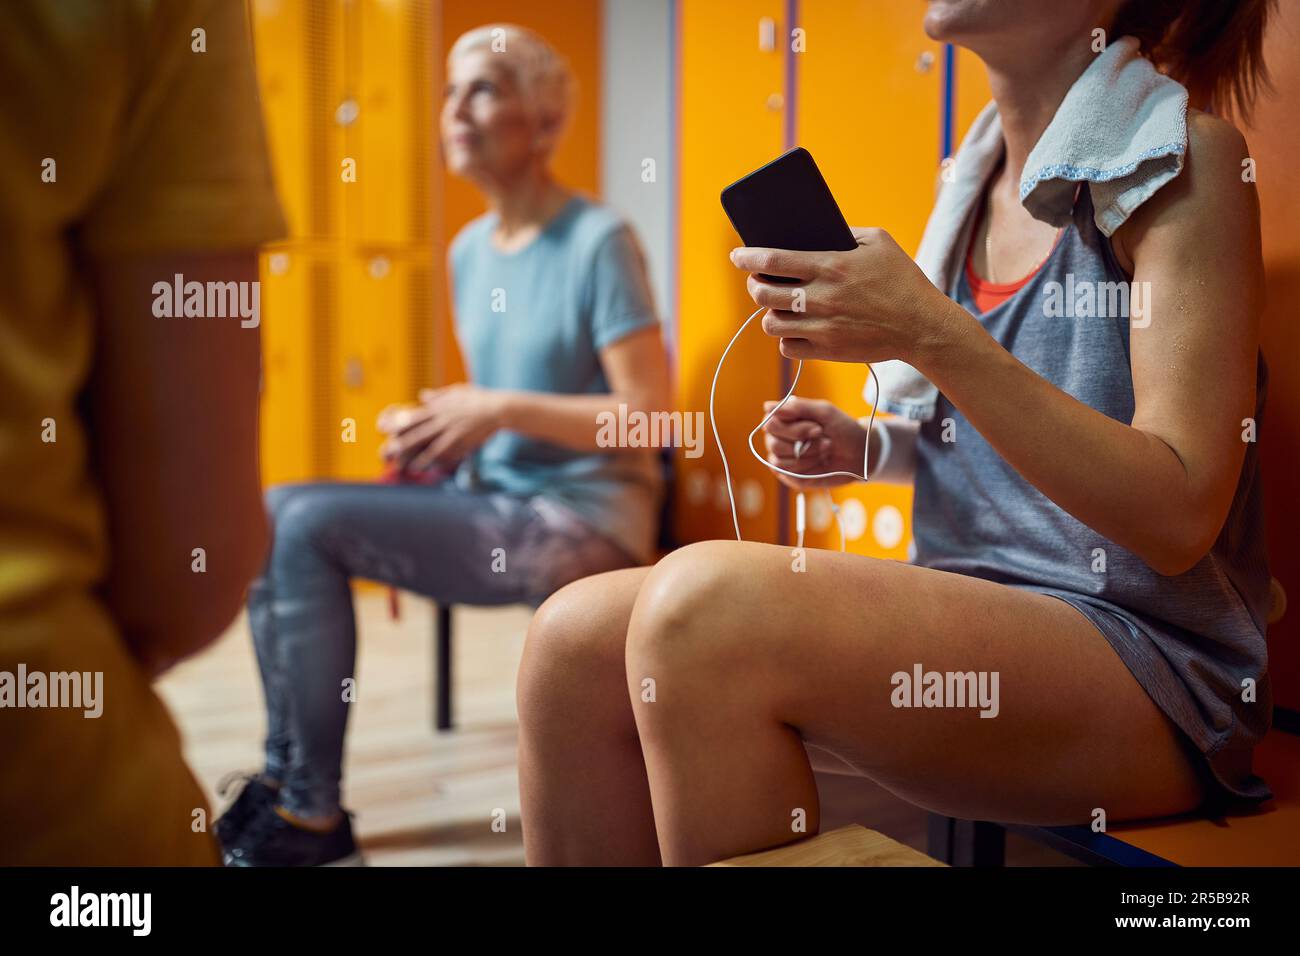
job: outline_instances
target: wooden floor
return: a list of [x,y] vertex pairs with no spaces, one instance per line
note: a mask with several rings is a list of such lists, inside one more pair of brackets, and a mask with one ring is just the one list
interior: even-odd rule
[[[344,804],[356,814],[355,827],[369,865],[519,865],[523,863],[516,764],[517,726],[513,684],[531,611],[524,606],[492,609],[456,607],[454,651],[456,730],[440,734],[432,729],[432,607],[428,602],[403,594],[401,621],[390,621],[384,594],[372,589],[358,594],[358,698],[350,713],[344,780]],[[224,806],[214,788],[229,771],[260,769],[265,720],[260,683],[245,621],[241,617],[214,647],[169,673],[158,686],[184,736],[187,757],[216,812]],[[862,778],[820,777],[823,831],[856,822],[924,852],[926,814]],[[1049,850],[1013,839],[1008,841],[1008,863],[1046,865],[1069,861]],[[493,832],[492,821],[505,811],[506,832]]]
[[[358,596],[357,700],[350,712],[344,772],[344,804],[356,813],[355,825],[367,862],[373,865],[523,864],[517,784],[514,681],[530,611],[525,607],[456,610],[456,731],[437,735],[432,728],[432,609],[430,603],[403,594],[400,622],[390,621],[383,594],[371,590]],[[159,688],[181,727],[189,762],[218,812],[223,803],[215,794],[216,783],[230,770],[261,769],[265,717],[261,688],[246,624],[241,618],[213,648],[167,675]],[[506,832],[493,832],[491,824],[495,810],[507,813]]]

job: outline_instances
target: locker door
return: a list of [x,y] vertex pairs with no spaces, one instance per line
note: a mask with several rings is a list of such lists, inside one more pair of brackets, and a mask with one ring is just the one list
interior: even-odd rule
[[271,157],[278,193],[289,224],[289,238],[264,249],[260,265],[263,286],[261,439],[263,480],[265,485],[329,477],[338,430],[331,422],[334,402],[329,386],[336,286],[333,256],[340,217],[340,166],[344,109],[342,73],[343,18],[338,0],[254,0],[252,22],[260,88]]
[[436,135],[433,90],[433,18],[427,0],[402,0],[396,3],[366,0],[350,7],[347,38],[348,94],[356,103],[355,119],[345,128],[344,141],[347,155],[357,161],[357,181],[345,190],[344,236],[349,240],[369,244],[421,243],[431,241],[431,153]]
[[[383,469],[378,453],[383,437],[375,426],[378,413],[388,404],[416,399],[408,383],[408,358],[405,290],[409,280],[409,265],[391,252],[357,252],[343,256],[340,266],[342,294],[333,355],[332,378],[336,396],[336,425],[340,436],[334,451],[333,475],[343,480],[375,480]],[[355,441],[345,441],[342,430],[345,420],[355,424]]]
[[[784,142],[784,77],[788,30],[781,0],[696,0],[678,5],[677,67],[677,109],[679,197],[678,212],[677,407],[686,413],[703,413],[707,439],[703,456],[687,460],[680,449],[675,453],[678,487],[676,522],[678,539],[683,541],[734,537],[721,461],[707,424],[709,387],[722,350],[754,307],[745,289],[745,276],[730,265],[727,253],[740,242],[720,207],[720,188],[781,153]],[[732,350],[718,385],[717,423],[731,468],[743,535],[748,539],[775,541],[777,529],[777,481],[745,448],[745,437],[763,415],[763,401],[779,395],[780,361],[776,343],[761,332],[756,322]]]
[[313,401],[311,353],[312,345],[306,307],[309,297],[307,260],[287,245],[269,247],[262,255],[260,268],[262,319],[260,327],[262,351],[261,413],[260,417],[261,473],[264,486],[314,479],[312,463],[312,431],[316,415]]
[[350,114],[343,79],[343,6],[336,0],[258,0],[252,6],[252,22],[260,87],[277,187],[287,215],[291,238],[325,239],[336,234],[340,213],[340,162],[343,154],[342,131]]
[[303,0],[287,3],[276,0],[258,0],[252,6],[252,21],[259,88],[272,164],[278,193],[292,236],[306,235],[311,201],[306,172],[309,165],[306,122],[309,87],[306,39],[306,5]]
[[[812,151],[851,225],[884,227],[909,252],[915,251],[933,200],[940,161],[943,50],[922,31],[923,6],[868,0],[800,0],[799,23],[806,31],[807,51],[798,56],[798,129],[800,142]],[[851,550],[880,557],[906,559],[910,540],[912,496],[910,487],[860,484],[834,490]],[[870,412],[861,395],[868,371],[862,365],[815,363],[805,366],[798,394],[829,399],[855,417]],[[821,492],[809,515],[809,544],[838,549],[840,537]]]

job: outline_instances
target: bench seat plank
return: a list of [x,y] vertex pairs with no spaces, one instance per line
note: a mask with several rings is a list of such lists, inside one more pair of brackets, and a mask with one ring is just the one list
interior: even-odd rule
[[744,855],[715,863],[710,866],[771,867],[841,866],[850,867],[923,866],[942,866],[946,865],[872,830],[856,825],[852,825],[777,848]]

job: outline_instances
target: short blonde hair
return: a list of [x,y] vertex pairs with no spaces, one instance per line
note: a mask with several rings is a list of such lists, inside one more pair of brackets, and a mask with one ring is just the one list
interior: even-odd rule
[[567,61],[537,33],[524,27],[508,23],[493,23],[473,28],[460,36],[449,51],[448,62],[470,51],[486,47],[502,56],[502,65],[511,72],[525,101],[529,103],[536,116],[555,128],[557,141],[570,119],[575,91],[575,81]]

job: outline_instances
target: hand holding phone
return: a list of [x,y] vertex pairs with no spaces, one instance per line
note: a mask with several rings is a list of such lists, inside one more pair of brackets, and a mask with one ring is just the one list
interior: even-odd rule
[[[723,207],[746,246],[798,252],[854,251],[859,241],[847,224],[808,150],[796,147],[723,190],[721,197]],[[788,410],[803,365],[801,359],[787,394],[778,402],[766,404],[767,415],[749,434],[748,447],[755,458],[797,489],[817,483],[836,484],[841,480],[869,480],[857,473],[870,433],[870,423],[861,444],[856,440],[863,434],[854,421],[828,404],[799,400]],[[742,539],[729,468],[714,414],[714,400],[723,364],[735,341],[765,308],[761,306],[745,320],[722,353],[710,390],[709,413],[722,461],[737,539]],[[842,467],[825,470],[838,463],[833,453],[856,447],[855,459]],[[752,442],[759,430],[767,431],[769,459],[760,454]],[[801,283],[802,279],[758,273],[759,278],[776,283]],[[808,471],[800,467],[806,450],[817,464]],[[842,438],[837,442],[827,434],[831,425]],[[846,421],[851,427],[851,433],[843,427]],[[798,523],[802,542],[802,518]],[[820,418],[810,412],[825,412]],[[779,461],[794,467],[783,468]]]

